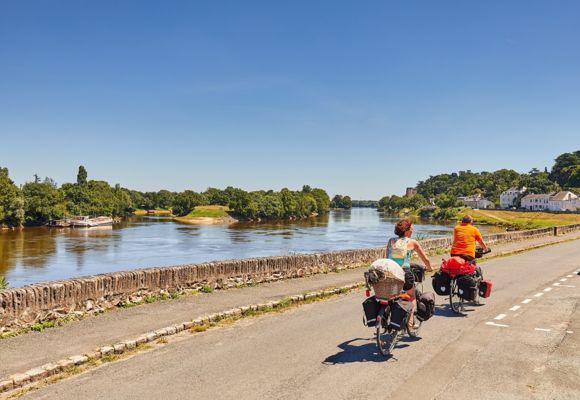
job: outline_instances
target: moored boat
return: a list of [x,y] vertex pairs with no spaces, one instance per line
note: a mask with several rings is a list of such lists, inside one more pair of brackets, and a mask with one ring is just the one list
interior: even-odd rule
[[102,216],[91,218],[88,216],[77,216],[70,218],[71,226],[76,227],[91,227],[107,225],[112,225],[113,221],[111,217]]
[[71,225],[70,219],[62,219],[58,220],[52,220],[47,223],[46,226],[51,227],[55,227],[59,228],[70,227]]

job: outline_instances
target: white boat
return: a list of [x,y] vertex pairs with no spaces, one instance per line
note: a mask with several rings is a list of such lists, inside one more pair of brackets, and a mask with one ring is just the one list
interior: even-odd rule
[[75,217],[71,217],[70,222],[72,227],[93,227],[107,225],[112,225],[113,221],[112,217],[101,216],[92,218],[88,216],[79,216]]

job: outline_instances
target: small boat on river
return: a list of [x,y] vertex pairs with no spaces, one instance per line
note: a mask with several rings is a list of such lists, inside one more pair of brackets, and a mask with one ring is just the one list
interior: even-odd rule
[[79,216],[70,218],[71,226],[74,227],[95,227],[97,226],[112,225],[114,220],[110,217],[102,216],[92,218],[88,216]]
[[61,228],[70,227],[71,227],[71,224],[70,219],[62,219],[58,220],[53,220],[49,221],[46,225],[49,227]]

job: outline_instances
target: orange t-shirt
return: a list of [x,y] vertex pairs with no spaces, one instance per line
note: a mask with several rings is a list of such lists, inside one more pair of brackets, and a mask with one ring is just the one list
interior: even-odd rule
[[475,251],[476,241],[481,241],[482,237],[478,229],[470,224],[461,223],[454,228],[454,239],[453,244],[451,250],[451,254],[466,255],[473,257],[475,257]]

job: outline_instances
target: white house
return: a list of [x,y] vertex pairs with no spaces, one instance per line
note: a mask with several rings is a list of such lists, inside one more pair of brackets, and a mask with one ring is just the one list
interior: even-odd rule
[[549,201],[552,194],[528,194],[521,199],[521,207],[525,209],[532,210],[549,210]]
[[577,211],[578,196],[571,192],[567,191],[561,191],[550,197],[549,202],[549,209],[552,211]]
[[526,187],[523,187],[520,189],[516,187],[512,187],[505,191],[500,194],[500,208],[509,208],[515,206],[515,200],[522,194],[526,191]]
[[493,202],[486,199],[480,194],[476,194],[471,196],[460,197],[457,199],[461,200],[466,207],[477,208],[481,209],[490,208],[494,206]]

